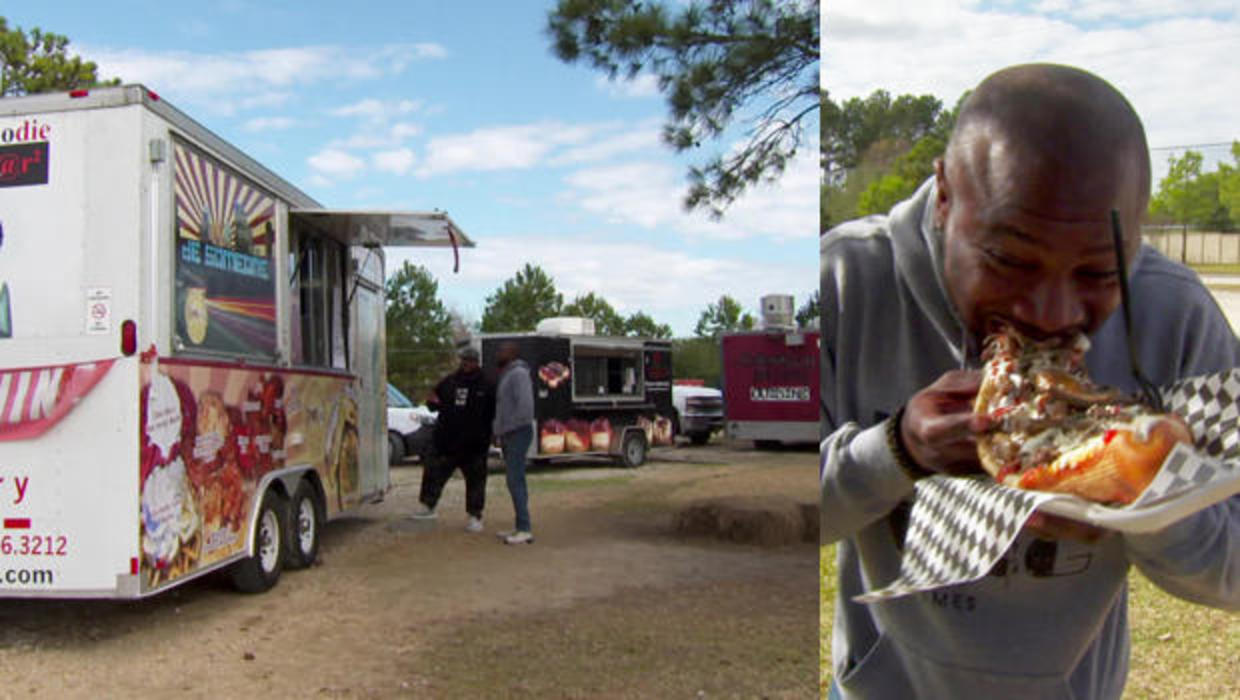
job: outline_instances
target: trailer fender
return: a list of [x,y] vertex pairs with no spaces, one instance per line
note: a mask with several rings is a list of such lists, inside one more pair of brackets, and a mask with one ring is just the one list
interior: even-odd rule
[[[289,501],[303,475],[308,472],[314,474],[314,469],[308,465],[296,465],[265,473],[256,485],[248,516],[246,556],[254,556],[254,530],[257,526],[261,502],[264,495],[271,489],[286,502]],[[317,474],[314,480],[321,492],[321,485],[317,485]]]

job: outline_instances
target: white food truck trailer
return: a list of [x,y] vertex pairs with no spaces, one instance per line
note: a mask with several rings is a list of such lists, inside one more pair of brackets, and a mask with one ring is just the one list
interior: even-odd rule
[[330,211],[140,85],[0,99],[0,597],[144,597],[211,571],[226,570],[241,591],[262,591],[275,584],[284,566],[305,567],[316,559],[322,522],[382,496],[387,489],[383,245],[468,246],[472,244],[444,213]]

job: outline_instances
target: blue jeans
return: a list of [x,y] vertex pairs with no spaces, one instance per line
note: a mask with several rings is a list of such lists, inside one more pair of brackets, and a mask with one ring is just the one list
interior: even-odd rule
[[512,498],[515,515],[515,530],[530,532],[531,526],[528,508],[528,495],[525,475],[526,465],[526,456],[533,439],[533,426],[525,426],[501,435],[500,442],[506,468],[507,487]]

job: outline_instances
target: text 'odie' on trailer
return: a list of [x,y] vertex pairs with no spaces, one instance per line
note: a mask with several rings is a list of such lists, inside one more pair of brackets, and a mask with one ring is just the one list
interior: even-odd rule
[[724,401],[727,432],[732,439],[751,440],[759,447],[771,447],[786,444],[816,443],[819,439],[820,367],[820,332],[816,327],[804,328],[797,326],[793,312],[794,299],[791,295],[771,294],[761,297],[762,319],[759,330],[726,333],[721,339],[724,374]]
[[472,246],[444,213],[336,211],[323,206],[140,85],[0,99],[0,449],[0,596],[140,598],[214,570],[226,569],[240,590],[261,591],[273,586],[285,565],[304,568],[316,558],[322,522],[383,496],[387,488],[383,245]]

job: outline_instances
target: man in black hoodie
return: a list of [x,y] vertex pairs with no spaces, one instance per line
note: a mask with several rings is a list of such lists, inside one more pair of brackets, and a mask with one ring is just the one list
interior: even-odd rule
[[487,470],[486,462],[491,441],[491,429],[495,411],[495,386],[481,370],[478,351],[467,347],[460,352],[460,364],[457,370],[443,378],[436,386],[428,399],[428,404],[439,411],[433,435],[434,450],[425,464],[419,498],[420,506],[414,514],[414,518],[427,519],[436,517],[436,507],[444,486],[458,466],[466,480],[466,509],[469,515],[466,531],[481,532],[483,528],[482,516],[484,507]]

